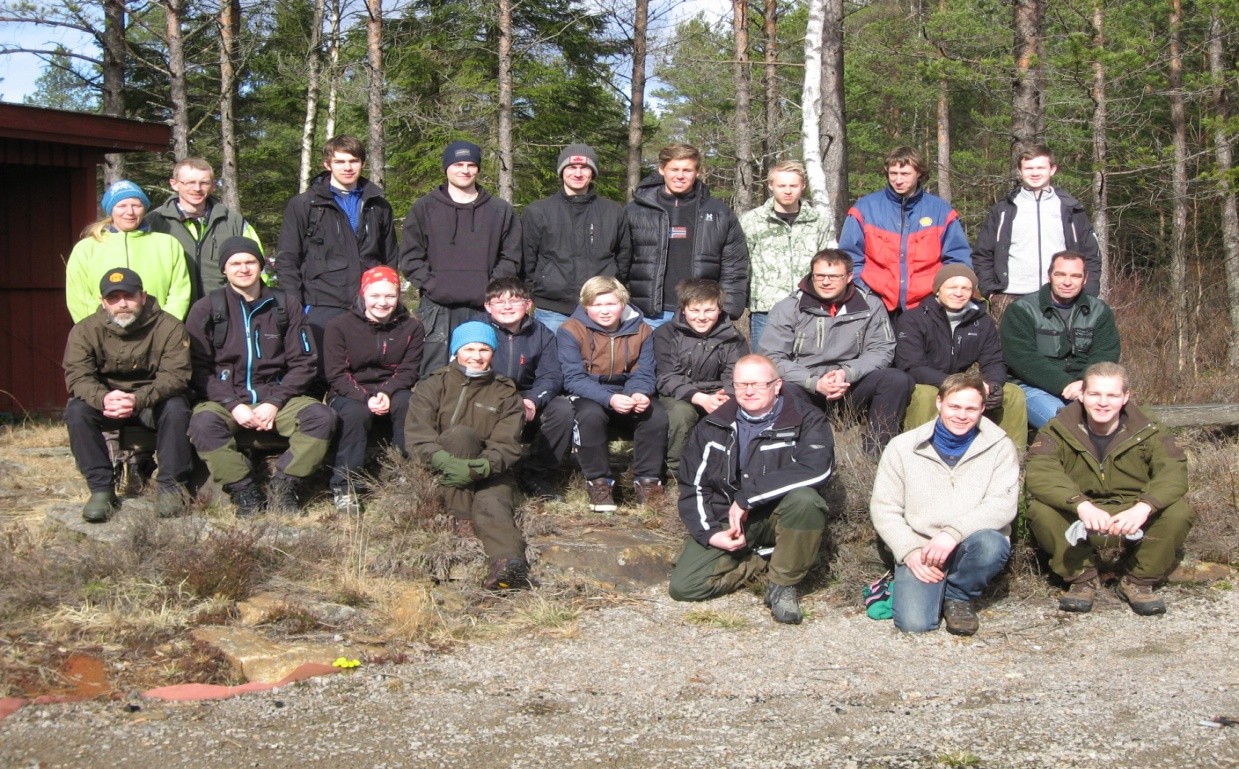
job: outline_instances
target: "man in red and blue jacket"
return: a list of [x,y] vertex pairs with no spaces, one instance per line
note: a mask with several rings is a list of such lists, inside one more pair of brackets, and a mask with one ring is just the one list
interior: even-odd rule
[[852,256],[857,283],[881,299],[889,312],[896,313],[915,307],[932,292],[934,275],[942,264],[957,263],[972,267],[971,250],[957,213],[946,201],[925,191],[922,185],[928,170],[919,152],[909,147],[899,147],[887,154],[884,165],[889,185],[882,190],[862,197],[848,210],[838,247]]

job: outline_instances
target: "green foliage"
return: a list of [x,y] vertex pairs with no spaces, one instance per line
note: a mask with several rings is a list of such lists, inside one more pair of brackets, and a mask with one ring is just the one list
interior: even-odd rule
[[86,68],[69,56],[67,50],[58,46],[57,53],[48,58],[43,72],[36,81],[36,92],[23,98],[23,103],[32,106],[80,112],[97,112],[101,103],[94,83],[98,77],[97,67]]

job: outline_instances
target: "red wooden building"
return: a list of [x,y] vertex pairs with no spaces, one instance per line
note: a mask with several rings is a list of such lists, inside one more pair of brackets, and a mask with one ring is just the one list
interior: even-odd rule
[[107,152],[165,152],[169,146],[170,130],[167,126],[109,117],[0,103],[0,415],[20,419],[26,414],[62,409],[67,399],[61,364],[65,341],[72,324],[64,299],[65,263],[82,230],[98,217],[99,169]]

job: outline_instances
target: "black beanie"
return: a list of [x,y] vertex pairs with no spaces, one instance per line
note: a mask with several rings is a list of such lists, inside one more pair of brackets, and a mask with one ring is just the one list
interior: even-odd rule
[[261,266],[263,261],[262,250],[258,243],[250,238],[242,236],[234,236],[225,240],[220,246],[219,259],[219,267],[222,273],[231,256],[243,253],[252,255],[258,258]]
[[461,140],[450,143],[443,152],[442,163],[444,169],[456,162],[469,161],[481,166],[481,148],[470,142]]

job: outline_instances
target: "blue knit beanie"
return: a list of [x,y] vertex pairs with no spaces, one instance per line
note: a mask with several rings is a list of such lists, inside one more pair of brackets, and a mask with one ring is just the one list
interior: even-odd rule
[[494,329],[490,324],[480,321],[469,321],[457,327],[451,335],[450,348],[450,354],[454,357],[460,348],[467,344],[474,343],[481,343],[488,346],[493,350],[497,349],[498,341],[497,335]]
[[150,209],[151,205],[149,198],[138,185],[128,180],[119,180],[105,190],[101,203],[102,209],[106,215],[111,216],[112,211],[116,204],[125,199],[135,198],[141,202],[144,208]]

